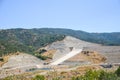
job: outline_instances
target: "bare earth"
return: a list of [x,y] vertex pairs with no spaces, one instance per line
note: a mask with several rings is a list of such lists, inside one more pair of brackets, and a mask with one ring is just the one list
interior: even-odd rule
[[[79,65],[86,65],[100,63],[119,63],[120,61],[120,46],[105,46],[98,44],[86,42],[69,36],[68,36],[62,41],[58,41],[48,45],[45,47],[43,48],[47,50],[47,52],[43,53],[44,56],[48,56],[53,59],[49,62],[53,62],[59,59],[60,59],[69,53],[74,49],[83,49],[83,51],[75,56],[71,57],[73,58],[68,59],[64,62],[62,64],[68,67],[68,66]],[[3,77],[10,75],[17,74],[19,74],[27,71],[28,70],[36,68],[39,66],[39,67],[43,67],[46,65],[42,64],[46,61],[43,61],[31,55],[23,53],[19,53],[21,54],[11,56],[5,64],[1,67],[0,68],[0,78]],[[62,66],[60,65],[56,66],[58,67]],[[88,51],[89,52],[84,52],[84,51]]]
[[43,62],[45,62],[31,55],[23,53],[19,53],[21,54],[11,56],[8,60],[8,62],[3,65],[0,69],[0,77],[3,77],[8,75],[19,74],[25,72],[30,69],[36,68],[36,65],[43,66]]
[[[90,51],[98,53],[100,55],[105,56],[103,57],[107,58],[106,63],[119,63],[120,61],[120,46],[105,46],[98,44],[87,42],[80,40],[70,36],[68,36],[62,41],[58,41],[51,44],[45,47],[46,50],[56,50],[56,51],[53,56],[53,61],[54,61],[64,56],[64,55],[69,53],[72,49],[73,48],[74,48],[78,49],[83,48],[83,51]],[[81,59],[83,58],[81,57],[80,57]],[[78,58],[77,55],[76,57]]]

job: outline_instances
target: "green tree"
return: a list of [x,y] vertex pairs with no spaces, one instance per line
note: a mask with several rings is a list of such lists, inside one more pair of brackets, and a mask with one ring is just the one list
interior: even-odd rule
[[120,77],[120,66],[115,72],[117,75],[118,76]]

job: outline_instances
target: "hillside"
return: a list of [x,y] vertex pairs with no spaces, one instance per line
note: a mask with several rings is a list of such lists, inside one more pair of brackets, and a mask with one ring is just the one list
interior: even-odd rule
[[88,63],[89,62],[98,62],[103,60],[104,62],[104,58],[105,59],[107,63],[119,63],[120,59],[120,46],[108,46],[92,43],[81,40],[78,39],[70,36],[66,36],[64,40],[55,42],[42,48],[43,50],[44,48],[47,52],[44,52],[46,53],[42,55],[44,55],[48,52],[53,51],[54,51],[53,54],[54,54],[52,59],[54,60],[52,61],[55,61],[60,58],[72,51],[72,49],[81,49],[82,47],[83,51],[83,52],[75,56],[69,60],[67,60],[67,63],[70,62],[73,64],[73,62],[79,64],[86,62]]
[[16,74],[20,74],[28,71],[33,69],[37,67],[38,64],[40,68],[41,66],[42,68],[44,61],[41,60],[32,55],[27,54],[25,53],[21,53],[17,52],[16,54],[11,55],[8,59],[8,61],[3,64],[1,68],[0,66],[0,78],[8,76],[15,74],[18,75]]
[[24,52],[34,54],[37,49],[41,47],[45,46],[56,41],[59,41],[64,39],[66,35],[67,36],[72,36],[79,39],[90,42],[97,43],[105,45],[118,45],[116,46],[120,45],[120,33],[90,33],[82,31],[67,29],[59,29],[55,28],[57,29],[49,28],[41,28],[39,29],[12,29],[0,30],[0,55],[6,54],[9,53],[13,53],[18,51],[20,52]]
[[39,48],[47,45],[53,42],[64,39],[65,36],[64,35],[54,34],[49,34],[44,31],[40,30],[41,31],[37,30],[39,31],[32,29],[33,30],[21,29],[11,29],[7,30],[1,30],[0,33],[0,55],[9,53],[13,53],[18,51],[20,52],[24,52],[33,54],[34,52],[35,51]]
[[[99,65],[106,63],[114,64],[115,63],[119,63],[120,59],[120,46],[105,46],[100,44],[92,43],[77,39],[77,38],[69,36],[66,36],[63,40],[54,42],[38,49],[37,50],[35,55],[41,55],[45,57],[37,56],[42,59],[44,60],[41,60],[32,55],[27,54],[18,52],[17,53],[12,55],[8,57],[7,62],[6,60],[0,69],[0,76],[1,78],[7,76],[25,73],[31,73],[29,77],[30,77],[36,74],[41,74],[46,75],[49,70],[45,70],[43,69],[48,69],[52,68],[59,71],[59,70],[64,72],[67,71],[69,72],[70,71],[76,70],[77,72],[78,66],[84,73],[84,69],[82,68],[84,65],[89,67],[86,67],[86,70],[90,68],[89,66],[93,66],[93,69],[95,66],[95,69],[99,69],[103,68]],[[54,62],[59,64],[54,66]],[[73,54],[77,54],[73,56],[69,56]],[[64,61],[57,63],[63,59]],[[80,50],[80,52],[77,51]],[[71,71],[70,74],[72,73]],[[67,57],[69,58],[66,58]]]

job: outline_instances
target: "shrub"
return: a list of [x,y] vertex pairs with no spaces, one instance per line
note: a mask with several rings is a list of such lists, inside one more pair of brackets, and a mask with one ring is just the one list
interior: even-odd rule
[[87,71],[85,75],[86,79],[87,80],[97,80],[100,74],[100,72],[98,71],[88,70],[90,71]]
[[100,71],[94,71],[90,70],[86,72],[84,76],[79,76],[75,78],[76,77],[72,77],[72,80],[98,80],[99,74],[100,76]]
[[45,77],[42,75],[37,75],[32,79],[35,80],[45,80]]
[[118,79],[117,75],[111,72],[107,72],[103,71],[100,73],[99,80],[118,80]]
[[120,77],[120,66],[115,72],[116,75]]
[[[111,72],[100,71],[96,71],[90,70],[86,72],[84,76],[72,77],[72,80],[120,80],[120,77],[119,77],[115,74]],[[119,70],[118,68],[117,72]],[[119,75],[120,75],[120,74],[119,73]]]
[[41,54],[35,56],[39,58],[41,58],[39,59],[45,60],[49,57],[45,56],[42,56]]

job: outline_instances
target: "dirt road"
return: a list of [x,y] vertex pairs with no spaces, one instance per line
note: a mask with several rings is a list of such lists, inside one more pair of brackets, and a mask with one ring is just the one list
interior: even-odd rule
[[72,57],[78,54],[83,50],[81,49],[73,49],[72,51],[59,59],[58,59],[50,64],[51,65],[57,65]]

